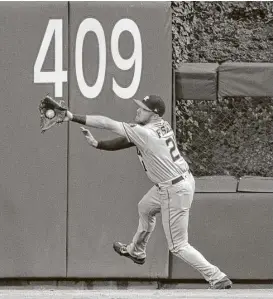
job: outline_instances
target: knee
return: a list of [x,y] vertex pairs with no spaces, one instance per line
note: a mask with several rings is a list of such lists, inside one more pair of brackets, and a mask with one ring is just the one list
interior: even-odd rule
[[174,254],[175,255],[177,255],[180,251],[180,253],[187,250],[187,249],[190,245],[187,240],[183,240],[185,241],[178,243],[180,244],[174,245],[175,244],[170,244],[169,247],[170,252]]
[[147,205],[141,201],[138,203],[138,210],[139,214],[143,215],[144,214],[148,214]]
[[[139,216],[141,219],[148,223],[149,227],[154,227],[156,223],[156,218],[153,212],[148,208],[150,207],[141,202],[139,202],[138,206],[138,210]],[[153,231],[153,228],[152,229]]]
[[139,216],[141,216],[148,217],[150,222],[155,222],[156,220],[155,215],[160,212],[160,207],[154,207],[148,204],[144,201],[140,201],[138,204],[138,210]]

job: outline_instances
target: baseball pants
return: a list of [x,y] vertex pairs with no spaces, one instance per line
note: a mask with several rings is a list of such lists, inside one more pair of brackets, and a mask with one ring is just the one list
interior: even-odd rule
[[140,258],[146,258],[146,247],[149,239],[156,225],[156,219],[155,215],[160,212],[162,216],[162,223],[170,251],[175,255],[199,271],[205,280],[213,284],[222,279],[226,275],[213,265],[206,260],[203,255],[188,243],[188,230],[189,212],[193,199],[195,188],[195,183],[194,178],[191,173],[184,174],[184,179],[176,184],[164,183],[153,186],[141,200],[138,205],[139,219],[139,223],[137,231],[133,238],[132,243],[127,246],[128,252],[133,256]]

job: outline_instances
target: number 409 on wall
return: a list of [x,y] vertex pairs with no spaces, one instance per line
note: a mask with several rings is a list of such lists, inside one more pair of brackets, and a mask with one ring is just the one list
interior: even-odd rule
[[[97,97],[102,90],[105,78],[106,68],[106,43],[104,31],[100,22],[93,18],[87,18],[80,23],[77,34],[75,44],[75,62],[76,76],[79,88],[84,97],[92,99]],[[142,70],[142,45],[140,32],[136,23],[130,19],[125,18],[118,21],[113,28],[111,36],[111,52],[113,60],[117,67],[122,70],[130,70],[134,65],[134,75],[130,85],[126,87],[122,87],[116,82],[115,78],[112,78],[112,88],[116,95],[123,99],[127,99],[134,96],[139,86]],[[63,97],[63,83],[68,81],[67,71],[63,70],[63,19],[51,19],[48,23],[36,60],[34,66],[34,83],[54,83],[55,87],[55,97]],[[83,67],[83,45],[86,34],[91,31],[95,33],[98,42],[99,50],[98,73],[95,83],[91,86],[87,84],[84,78]],[[132,35],[134,42],[134,49],[132,55],[128,59],[124,59],[119,52],[119,37],[123,31],[128,31]],[[42,71],[42,67],[50,45],[53,36],[55,44],[55,58],[54,56],[55,66],[54,71]]]

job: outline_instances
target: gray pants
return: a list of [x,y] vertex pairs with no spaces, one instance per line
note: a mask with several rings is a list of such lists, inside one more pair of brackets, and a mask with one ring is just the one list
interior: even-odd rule
[[149,239],[156,225],[156,219],[155,215],[160,212],[162,216],[162,223],[170,251],[175,255],[199,271],[203,275],[204,279],[213,284],[222,279],[226,275],[213,265],[206,260],[200,252],[199,252],[188,243],[188,230],[189,212],[193,199],[195,188],[195,182],[192,174],[187,173],[182,181],[174,185],[167,183],[163,183],[158,186],[153,186],[141,200],[138,205],[139,217],[139,226],[131,244],[127,245],[127,249],[130,254],[136,257],[142,258],[146,257],[146,247]]

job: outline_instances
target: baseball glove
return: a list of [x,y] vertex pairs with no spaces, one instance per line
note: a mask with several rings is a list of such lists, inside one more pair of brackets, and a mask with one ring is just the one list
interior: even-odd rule
[[64,101],[62,100],[59,101],[55,100],[48,96],[45,97],[45,98],[41,100],[39,107],[40,115],[40,121],[41,133],[43,133],[54,125],[59,124],[63,122],[65,118],[67,109],[64,105]]

